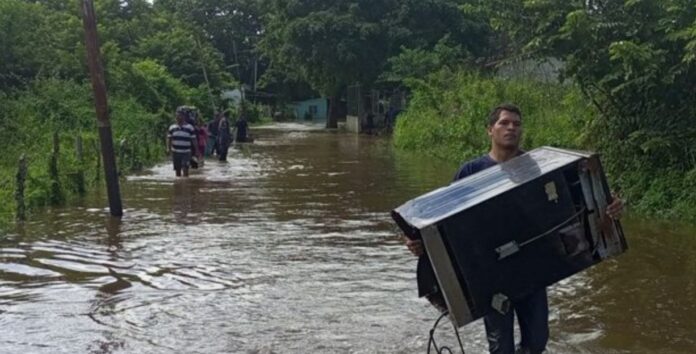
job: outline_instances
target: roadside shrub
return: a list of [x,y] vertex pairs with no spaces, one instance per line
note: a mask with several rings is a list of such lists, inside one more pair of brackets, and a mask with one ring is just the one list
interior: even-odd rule
[[524,128],[523,147],[527,149],[544,145],[572,148],[579,148],[582,144],[584,127],[595,115],[578,90],[571,86],[553,85],[521,80],[493,78],[460,71],[454,72],[444,70],[430,76],[425,80],[408,80],[413,94],[406,111],[398,116],[394,137],[395,144],[399,147],[424,151],[447,160],[462,161],[485,152],[489,147],[489,140],[486,131],[486,119],[491,109],[501,102],[510,102],[519,105],[523,113]]

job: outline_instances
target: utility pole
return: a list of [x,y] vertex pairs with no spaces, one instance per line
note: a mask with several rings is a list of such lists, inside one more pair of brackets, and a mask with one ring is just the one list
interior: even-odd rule
[[111,127],[109,119],[107,97],[104,75],[101,60],[97,34],[96,17],[92,0],[82,0],[83,23],[85,34],[85,41],[87,52],[87,60],[89,68],[94,95],[98,130],[100,139],[102,156],[104,164],[104,168],[110,212],[112,216],[120,217],[123,215],[119,184],[113,147],[113,140]]
[[194,33],[195,41],[197,46],[198,52],[198,58],[206,84],[209,98],[213,114],[218,110],[214,100],[206,68],[201,56],[203,52],[200,42],[197,36]]

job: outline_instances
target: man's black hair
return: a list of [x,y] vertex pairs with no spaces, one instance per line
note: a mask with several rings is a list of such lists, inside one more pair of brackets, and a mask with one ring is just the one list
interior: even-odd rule
[[487,127],[493,126],[498,120],[500,116],[501,111],[507,111],[515,113],[519,116],[520,120],[522,119],[522,115],[521,111],[519,107],[513,104],[509,103],[503,103],[494,108],[491,112],[488,117],[487,123]]

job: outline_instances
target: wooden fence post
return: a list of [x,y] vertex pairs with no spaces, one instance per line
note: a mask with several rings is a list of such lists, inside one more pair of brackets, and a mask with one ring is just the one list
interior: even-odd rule
[[51,155],[49,159],[49,165],[50,193],[49,199],[52,205],[56,205],[62,203],[64,199],[61,186],[58,168],[58,164],[60,149],[60,143],[59,136],[58,132],[54,132],[53,137],[53,147]]
[[86,192],[85,180],[84,173],[83,145],[81,134],[78,133],[77,137],[75,142],[76,156],[78,163],[78,169],[76,177],[77,191],[80,196],[84,196]]
[[25,182],[27,174],[27,167],[26,158],[25,154],[22,154],[19,160],[18,166],[18,170],[16,176],[16,188],[15,193],[16,207],[16,219],[20,221],[26,220],[26,210],[24,198]]

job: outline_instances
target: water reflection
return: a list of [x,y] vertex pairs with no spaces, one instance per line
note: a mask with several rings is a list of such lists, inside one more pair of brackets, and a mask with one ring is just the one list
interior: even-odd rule
[[[259,130],[257,142],[232,148],[226,165],[212,160],[188,179],[175,179],[167,162],[143,174],[129,177],[123,188],[126,215],[122,220],[106,218],[105,201],[97,194],[78,204],[46,211],[0,241],[0,348],[0,352],[170,353],[175,352],[225,353],[343,353],[422,353],[426,349],[428,332],[438,313],[416,295],[413,260],[397,237],[388,210],[432,188],[449,183],[456,166],[392,149],[387,139],[339,134],[289,126],[270,130]],[[551,352],[691,352],[696,350],[692,337],[696,330],[696,310],[693,303],[696,269],[693,230],[629,220],[626,228],[631,250],[617,260],[595,267],[551,288]],[[480,321],[462,329],[467,353],[485,352],[486,343]],[[438,331],[438,342],[456,344],[450,325],[444,324]]]
[[194,191],[192,185],[193,181],[185,179],[177,179],[173,185],[172,192],[172,211],[175,223],[180,223],[184,224],[196,221],[195,215],[189,215],[193,209],[193,195]]

